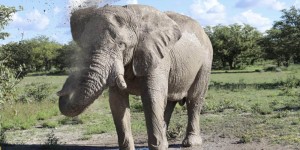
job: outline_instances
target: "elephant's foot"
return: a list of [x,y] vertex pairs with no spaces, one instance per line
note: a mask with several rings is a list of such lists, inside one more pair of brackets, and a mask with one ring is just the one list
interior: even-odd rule
[[119,149],[122,150],[135,150],[135,149],[134,145],[125,145],[127,146],[122,145],[122,147],[120,144]]
[[202,139],[200,135],[189,135],[187,136],[186,136],[182,143],[182,146],[185,147],[200,146],[202,145]]
[[135,147],[133,146],[120,146],[119,149],[122,150],[135,150]]
[[119,142],[119,149],[122,150],[135,150],[134,143],[132,138],[128,138],[128,139],[123,140],[126,141],[121,144]]
[[168,142],[167,144],[155,145],[149,145],[149,149],[152,150],[167,150],[168,148]]
[[168,146],[168,141],[166,140],[161,140],[164,142],[159,142],[159,145],[150,144],[149,142],[149,149],[152,150],[167,150],[169,145]]

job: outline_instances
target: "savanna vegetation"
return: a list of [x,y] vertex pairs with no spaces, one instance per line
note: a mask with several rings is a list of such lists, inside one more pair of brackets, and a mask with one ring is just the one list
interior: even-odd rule
[[[282,10],[281,20],[275,22],[272,28],[263,33],[251,26],[234,24],[226,26],[220,25],[212,27],[204,27],[211,40],[214,48],[214,58],[212,76],[208,94],[202,111],[201,126],[203,134],[211,136],[205,140],[216,137],[227,138],[237,138],[239,143],[259,142],[266,139],[270,144],[290,145],[289,149],[300,147],[300,42],[300,10],[293,7],[287,10]],[[89,108],[77,118],[67,118],[61,115],[58,108],[56,92],[60,89],[68,73],[75,69],[76,62],[80,62],[79,58],[80,48],[72,41],[67,44],[61,44],[45,36],[40,36],[36,38],[0,45],[0,143],[20,144],[32,141],[34,137],[42,137],[38,144],[63,144],[68,141],[62,136],[56,138],[56,133],[61,132],[66,134],[70,132],[79,132],[75,140],[80,141],[90,140],[95,134],[116,134],[108,103],[108,96],[107,91]],[[185,106],[178,105],[174,112],[168,133],[169,139],[175,139],[183,136],[187,119]],[[146,133],[145,124],[140,97],[131,95],[130,100],[132,115],[132,126],[134,134]],[[10,20],[12,14],[23,9],[0,5],[0,22],[0,39],[4,39],[9,33],[1,32]],[[29,131],[24,134],[24,130]]]

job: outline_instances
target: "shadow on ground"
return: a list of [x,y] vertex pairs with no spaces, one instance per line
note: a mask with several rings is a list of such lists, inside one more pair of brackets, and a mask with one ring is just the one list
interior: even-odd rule
[[[0,150],[116,150],[120,149],[118,147],[104,146],[88,146],[70,145],[16,145],[8,144],[4,144],[0,146]],[[181,145],[179,144],[173,144],[169,146],[169,149],[179,149],[190,150],[190,148],[181,148]],[[148,147],[138,146],[137,145],[136,150],[148,150]],[[201,150],[200,146],[198,149],[197,147],[196,149]],[[195,149],[195,148],[194,146],[193,149]]]

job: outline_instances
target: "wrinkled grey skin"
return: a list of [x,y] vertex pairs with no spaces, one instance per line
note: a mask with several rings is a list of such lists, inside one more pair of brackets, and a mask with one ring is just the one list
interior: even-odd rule
[[85,52],[83,66],[82,70],[77,73],[70,76],[67,80],[61,91],[58,92],[59,97],[59,107],[62,114],[72,117],[78,115],[96,99],[102,93],[105,88],[109,88],[109,100],[112,113],[118,136],[118,140],[120,149],[134,149],[134,143],[131,131],[130,120],[129,94],[141,95],[146,121],[148,137],[148,144],[150,149],[168,149],[168,144],[166,134],[167,127],[176,102],[182,103],[186,102],[188,113],[188,119],[185,139],[182,144],[187,147],[203,144],[200,135],[199,118],[200,112],[208,86],[213,54],[211,43],[204,31],[198,23],[190,18],[176,13],[170,12],[163,13],[151,7],[139,5],[129,5],[127,6],[108,6],[101,8],[87,8],[75,11],[71,17],[71,29],[73,38]]

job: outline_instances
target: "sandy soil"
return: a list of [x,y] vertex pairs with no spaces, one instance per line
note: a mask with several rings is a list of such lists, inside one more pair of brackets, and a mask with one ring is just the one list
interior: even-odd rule
[[[68,149],[73,150],[86,149],[90,150],[97,149],[118,149],[117,144],[117,138],[116,134],[112,133],[108,133],[91,135],[90,139],[84,140],[82,138],[82,130],[79,128],[73,128],[68,125],[54,129],[55,137],[58,138],[62,149]],[[182,139],[175,139],[169,141],[170,147],[169,149],[181,149],[188,150],[192,149],[199,150],[279,150],[300,149],[300,148],[288,146],[280,145],[271,145],[266,141],[255,142],[243,144],[239,143],[239,139],[235,138],[228,137],[224,137],[217,135],[202,135],[203,139],[203,143],[202,147],[185,148],[181,148],[180,145]],[[18,144],[16,145],[2,145],[3,150],[23,149],[27,150],[32,149],[43,149],[46,147],[40,146],[45,144],[47,140],[47,136],[51,131],[53,129],[35,128],[34,129],[19,131],[8,131],[7,134],[8,139],[11,139],[7,142]],[[146,150],[147,142],[146,133],[142,133],[134,136],[136,147],[141,150]]]

